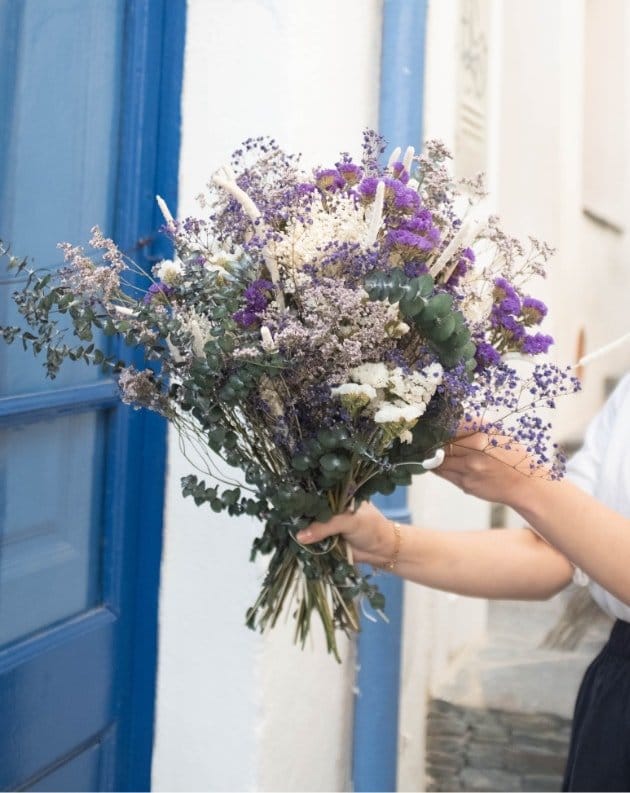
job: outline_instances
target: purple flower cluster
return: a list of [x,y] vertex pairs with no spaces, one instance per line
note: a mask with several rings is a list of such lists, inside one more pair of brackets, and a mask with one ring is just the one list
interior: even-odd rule
[[257,279],[249,285],[243,294],[246,304],[243,308],[237,311],[233,314],[233,318],[242,328],[248,328],[260,321],[260,317],[267,308],[272,298],[275,288],[273,282],[263,279]]
[[468,272],[476,260],[475,253],[471,248],[468,247],[461,251],[460,258],[449,280],[449,285],[455,288],[459,285],[461,280]]
[[[528,355],[545,354],[553,343],[553,337],[539,332],[528,334],[526,328],[539,325],[547,314],[547,307],[542,301],[528,296],[521,297],[513,286],[502,277],[494,280],[494,301],[490,318],[490,325],[493,330],[492,341],[496,352],[518,351]],[[478,358],[480,365],[488,365],[484,361],[490,361],[492,356],[488,357],[488,350],[484,349]]]
[[143,299],[144,304],[149,304],[157,300],[161,300],[164,301],[174,294],[174,288],[166,283],[158,282],[150,285]]

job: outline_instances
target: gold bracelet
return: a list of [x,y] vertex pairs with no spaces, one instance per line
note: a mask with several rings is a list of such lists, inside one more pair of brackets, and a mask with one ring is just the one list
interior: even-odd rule
[[394,570],[397,563],[401,544],[401,524],[395,521],[392,522],[394,533],[395,542],[393,554],[390,560],[382,565],[383,569],[391,572]]

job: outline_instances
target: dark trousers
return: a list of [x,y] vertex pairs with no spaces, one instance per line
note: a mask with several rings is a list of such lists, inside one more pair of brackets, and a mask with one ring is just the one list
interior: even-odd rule
[[610,638],[601,652],[587,669],[578,694],[575,710],[569,754],[563,787],[564,791],[630,791],[630,623],[618,620],[613,627]]

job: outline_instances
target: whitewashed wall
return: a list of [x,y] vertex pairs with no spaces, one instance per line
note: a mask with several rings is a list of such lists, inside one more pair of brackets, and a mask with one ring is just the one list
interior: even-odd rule
[[[560,361],[574,362],[579,328],[585,328],[588,352],[630,330],[626,298],[630,291],[630,265],[628,177],[630,166],[630,5],[620,0],[512,0],[504,5],[501,99],[498,208],[507,226],[520,235],[530,233],[546,239],[557,248],[546,283],[540,285],[550,302],[549,332],[558,340],[553,355]],[[586,367],[582,394],[566,399],[554,415],[559,439],[578,436],[603,399],[603,378],[615,377],[630,369],[630,344]],[[611,60],[621,73],[620,90],[614,97],[605,123],[592,124],[599,107],[591,92],[585,90],[585,75],[591,85],[605,85]],[[598,18],[600,45],[584,35],[593,25],[585,15],[588,10]],[[615,167],[598,155],[606,146],[615,151]],[[584,207],[597,211],[603,224],[584,213]],[[601,197],[609,193],[615,204],[607,207]],[[585,129],[591,140],[585,151]]]
[[[354,667],[352,646],[344,647],[346,662],[340,666],[320,650],[309,647],[303,652],[293,647],[289,631],[278,630],[274,636],[264,639],[244,628],[243,617],[259,586],[263,571],[248,562],[249,548],[257,528],[251,520],[226,518],[181,499],[179,477],[191,469],[171,435],[160,607],[160,638],[156,732],[152,784],[155,790],[331,790],[345,790],[349,788]],[[183,95],[183,129],[180,172],[180,215],[196,213],[193,196],[201,192],[211,173],[245,137],[269,133],[289,150],[304,152],[310,162],[332,162],[340,150],[360,151],[362,129],[377,123],[381,19],[381,0],[201,0],[189,0]],[[321,647],[321,635],[313,639]]]

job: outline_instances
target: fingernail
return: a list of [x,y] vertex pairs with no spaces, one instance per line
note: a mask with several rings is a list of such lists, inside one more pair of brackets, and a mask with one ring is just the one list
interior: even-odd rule
[[313,535],[311,530],[305,529],[297,533],[296,538],[299,542],[307,542],[312,539]]

